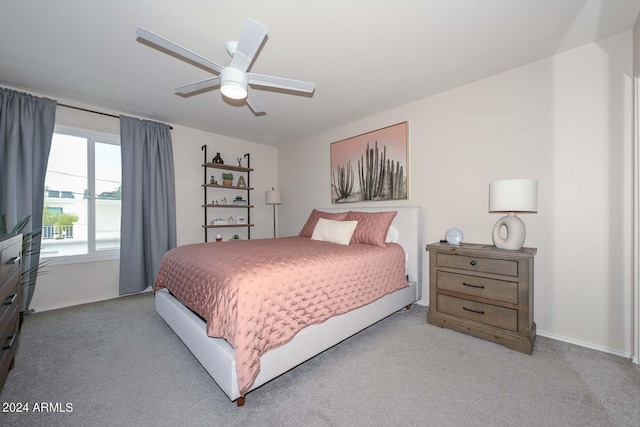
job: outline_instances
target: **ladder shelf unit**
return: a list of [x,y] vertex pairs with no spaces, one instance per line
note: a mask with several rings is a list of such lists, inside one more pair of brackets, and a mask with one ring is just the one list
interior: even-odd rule
[[[243,157],[246,161],[247,167],[215,163],[208,161],[207,148],[205,144],[201,148],[204,153],[203,172],[203,194],[204,202],[202,206],[204,213],[204,222],[203,226],[204,232],[205,242],[208,242],[208,230],[214,228],[247,228],[247,238],[251,240],[251,228],[255,225],[251,223],[251,210],[254,206],[251,203],[251,193],[252,189],[250,180],[251,172],[255,171],[250,166],[250,153],[243,154]],[[208,218],[208,209],[227,208],[246,209],[246,223],[240,224],[236,223],[232,224],[210,224]],[[246,205],[242,204],[225,204],[211,203],[208,198],[208,188],[241,191],[246,191]],[[237,172],[246,176],[246,186],[231,185],[213,184],[207,179],[209,169],[219,170],[233,172]]]

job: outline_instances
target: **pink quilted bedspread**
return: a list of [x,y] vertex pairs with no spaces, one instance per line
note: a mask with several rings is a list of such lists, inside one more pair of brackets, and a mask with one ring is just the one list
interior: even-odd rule
[[260,356],[292,339],[296,333],[304,328],[365,305],[408,285],[405,276],[405,257],[403,249],[398,244],[387,244],[386,248],[364,244],[342,245],[312,240],[304,237],[281,238],[231,242],[194,244],[176,247],[165,254],[153,290],[166,288],[181,302],[206,320],[208,336],[225,338],[235,350],[239,388],[241,395],[247,391],[260,371]]

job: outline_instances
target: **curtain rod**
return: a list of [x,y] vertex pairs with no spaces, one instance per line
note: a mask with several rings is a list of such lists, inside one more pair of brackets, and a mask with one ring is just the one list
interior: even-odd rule
[[[102,112],[97,111],[75,106],[68,105],[66,104],[59,103],[56,105],[64,107],[78,110],[92,113],[106,116],[120,119],[120,116]],[[169,130],[173,130],[173,126],[169,126]]]

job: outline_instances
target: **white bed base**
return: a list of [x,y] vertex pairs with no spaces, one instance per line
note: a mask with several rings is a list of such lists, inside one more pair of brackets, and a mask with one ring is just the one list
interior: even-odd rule
[[[408,265],[409,287],[399,290],[363,307],[329,319],[323,323],[309,326],[298,333],[291,341],[264,354],[260,360],[260,372],[248,392],[260,386],[371,325],[420,299],[419,270],[421,253],[417,238],[418,233],[419,207],[402,207],[351,209],[371,211],[398,210],[398,215],[394,221],[394,225],[400,231],[400,242],[408,253]],[[223,338],[213,338],[206,335],[206,322],[184,306],[164,288],[156,294],[156,310],[159,314],[180,338],[228,397],[233,401],[237,399],[238,405],[244,404],[244,397],[239,393],[234,349]],[[333,211],[338,209],[325,209]]]

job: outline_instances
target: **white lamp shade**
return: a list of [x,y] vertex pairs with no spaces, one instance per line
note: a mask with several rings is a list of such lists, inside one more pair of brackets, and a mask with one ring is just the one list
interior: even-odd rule
[[265,204],[270,205],[278,205],[282,203],[281,196],[281,194],[279,190],[271,190],[269,191],[265,191]]
[[489,188],[489,212],[512,212],[537,213],[537,199],[538,181],[534,179],[508,179],[491,182]]

